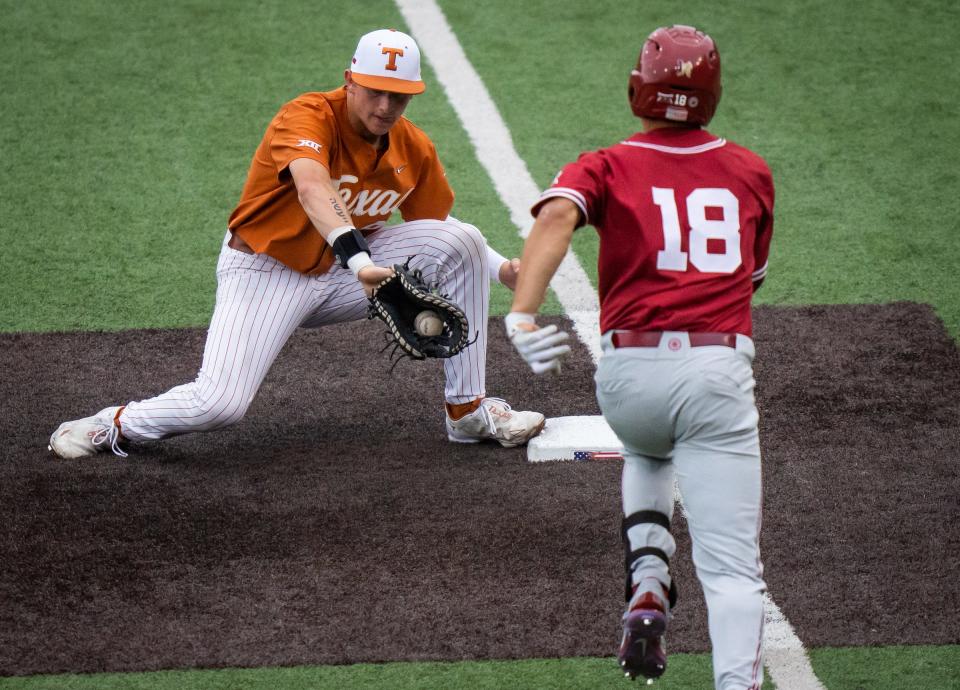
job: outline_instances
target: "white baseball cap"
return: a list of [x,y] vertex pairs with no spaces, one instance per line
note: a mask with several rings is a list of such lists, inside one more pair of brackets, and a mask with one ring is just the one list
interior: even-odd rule
[[413,38],[402,32],[391,29],[382,29],[368,33],[361,37],[349,68],[353,81],[362,86],[376,90],[407,94],[419,94],[425,90],[425,85],[421,79],[420,66],[420,51]]

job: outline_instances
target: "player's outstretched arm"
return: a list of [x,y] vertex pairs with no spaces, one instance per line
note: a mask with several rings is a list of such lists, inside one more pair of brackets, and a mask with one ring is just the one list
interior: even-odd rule
[[569,335],[553,326],[541,329],[536,326],[535,317],[544,300],[548,285],[567,252],[580,216],[579,208],[568,199],[557,197],[545,203],[539,211],[536,221],[524,246],[511,313],[505,319],[507,334],[514,346],[535,373],[559,372],[561,359],[570,351]]
[[343,203],[338,191],[334,188],[327,168],[316,160],[300,157],[291,162],[289,167],[301,204],[314,226],[324,239],[334,247],[339,262],[351,269],[363,285],[368,297],[380,282],[393,274],[392,268],[376,266],[373,262],[362,236],[354,229],[352,220]]
[[289,169],[296,188],[301,205],[320,234],[326,239],[332,230],[345,226],[353,226],[352,220],[338,192],[334,187],[326,167],[318,161],[308,158],[297,158],[290,163]]
[[543,303],[548,285],[563,259],[570,245],[573,234],[580,217],[580,209],[567,198],[555,197],[546,202],[540,209],[522,252],[521,265],[511,311],[530,314],[536,314]]
[[511,290],[515,290],[520,264],[520,258],[507,259],[487,243],[487,252],[490,277],[491,281],[500,283]]

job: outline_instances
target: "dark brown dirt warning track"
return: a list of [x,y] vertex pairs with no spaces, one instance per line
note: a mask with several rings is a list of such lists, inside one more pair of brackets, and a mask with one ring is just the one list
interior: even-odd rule
[[[107,455],[76,463],[52,460],[45,439],[60,421],[163,390],[193,377],[202,352],[203,330],[0,335],[2,460],[0,464],[0,675],[424,659],[501,658],[612,655],[617,642],[622,583],[619,537],[619,462],[526,464],[523,449],[449,445],[443,433],[440,365],[402,362],[390,377],[375,325],[362,323],[298,334],[284,350],[244,422],[230,429],[136,448],[128,461]],[[952,613],[958,609],[960,457],[960,355],[927,306],[896,304],[865,307],[760,308],[756,315],[758,402],[761,407],[766,489],[763,549],[771,593],[806,645],[960,642]],[[488,392],[551,416],[597,413],[589,354],[580,347],[561,378],[535,378],[501,338],[497,321],[492,324]],[[682,600],[670,632],[671,651],[706,650],[705,612],[689,559],[689,543],[678,511],[676,564]]]

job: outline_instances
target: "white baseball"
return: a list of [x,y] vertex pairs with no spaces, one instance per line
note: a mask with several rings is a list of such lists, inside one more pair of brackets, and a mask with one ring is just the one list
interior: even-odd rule
[[443,323],[437,313],[431,310],[424,310],[417,314],[414,323],[414,327],[417,333],[422,336],[436,336],[441,334],[443,330]]

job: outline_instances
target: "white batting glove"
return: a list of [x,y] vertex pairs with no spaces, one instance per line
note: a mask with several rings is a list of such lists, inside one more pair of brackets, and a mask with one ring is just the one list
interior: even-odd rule
[[[542,328],[537,328],[533,315],[513,311],[505,317],[506,331],[513,345],[535,374],[550,372],[561,373],[561,358],[571,351],[570,346],[564,342],[569,339],[569,333],[560,331],[555,324]],[[535,330],[528,330],[520,324],[530,324]]]

